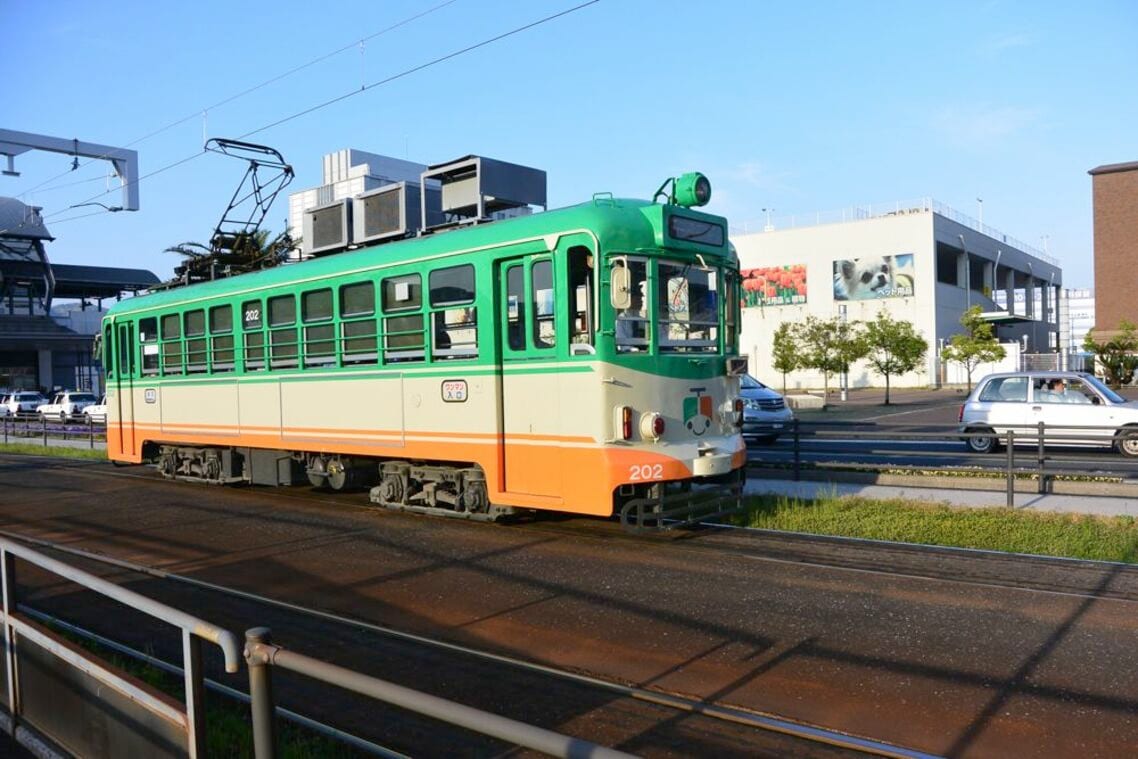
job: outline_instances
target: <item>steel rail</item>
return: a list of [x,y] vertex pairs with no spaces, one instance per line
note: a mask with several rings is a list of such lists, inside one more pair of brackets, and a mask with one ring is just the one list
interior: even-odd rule
[[326,611],[315,609],[135,563],[0,530],[0,535],[23,540],[47,548],[141,574],[190,585],[404,641],[414,643],[596,688],[640,701],[741,725],[872,755],[905,759],[935,759],[937,755],[792,720],[711,703],[664,692],[625,685],[597,678],[401,631]]

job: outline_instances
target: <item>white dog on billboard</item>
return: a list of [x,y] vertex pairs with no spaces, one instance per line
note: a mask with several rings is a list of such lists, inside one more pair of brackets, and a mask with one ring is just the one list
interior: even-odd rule
[[855,259],[837,260],[833,262],[835,300],[859,300],[892,297],[911,297],[914,291],[913,253]]

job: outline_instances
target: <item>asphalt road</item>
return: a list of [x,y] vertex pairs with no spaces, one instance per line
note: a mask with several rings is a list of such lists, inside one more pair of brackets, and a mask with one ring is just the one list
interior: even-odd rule
[[[607,521],[547,518],[508,526],[482,525],[389,513],[359,506],[361,497],[315,495],[307,489],[218,488],[166,482],[109,466],[0,456],[0,520],[4,529],[102,552],[381,624],[612,680],[759,711],[948,756],[1121,756],[1131,754],[1138,729],[1138,571],[1129,567],[790,538],[743,532],[703,531],[665,538],[631,538]],[[594,703],[554,713],[551,727],[648,755],[717,755],[725,747],[706,742],[715,732],[681,729],[688,718],[669,716],[670,734],[631,730],[612,704]],[[351,641],[333,635],[327,653],[369,660]],[[454,675],[456,689],[478,691]],[[288,640],[288,629],[276,629],[277,640]]]

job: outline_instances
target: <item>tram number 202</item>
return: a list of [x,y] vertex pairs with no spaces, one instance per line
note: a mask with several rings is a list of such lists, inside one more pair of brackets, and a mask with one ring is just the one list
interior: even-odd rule
[[645,464],[643,465],[632,465],[630,468],[630,482],[661,480],[663,476],[663,469],[662,464]]

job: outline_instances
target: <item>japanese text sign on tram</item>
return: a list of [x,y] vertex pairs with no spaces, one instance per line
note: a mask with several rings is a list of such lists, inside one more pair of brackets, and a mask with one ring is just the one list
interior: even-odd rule
[[464,402],[467,400],[468,392],[467,384],[465,380],[443,380],[441,388],[442,400],[449,403]]

